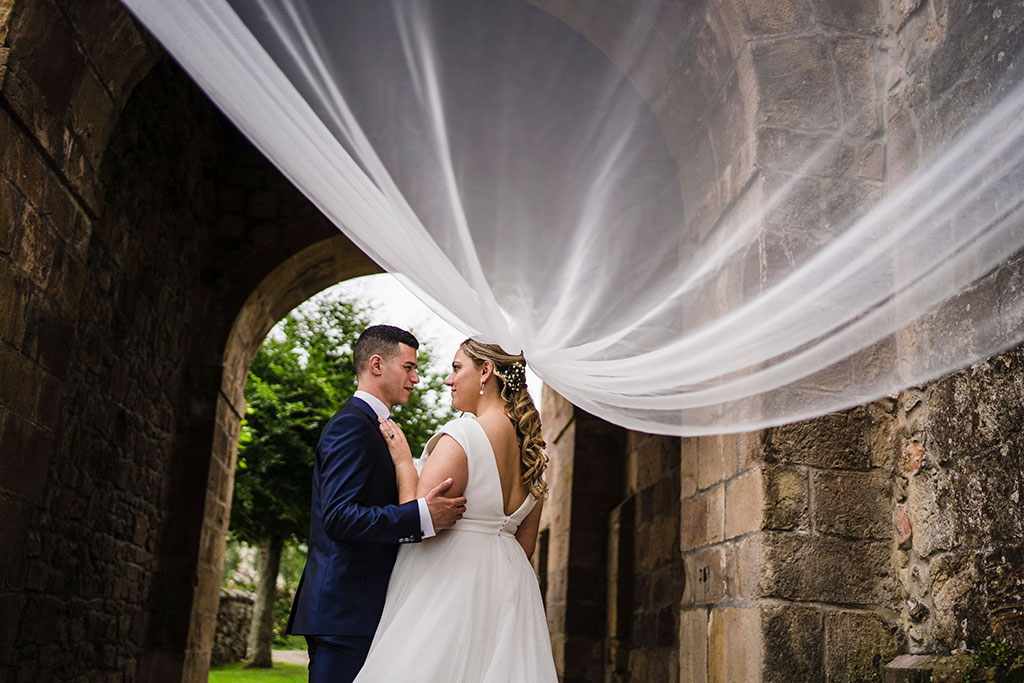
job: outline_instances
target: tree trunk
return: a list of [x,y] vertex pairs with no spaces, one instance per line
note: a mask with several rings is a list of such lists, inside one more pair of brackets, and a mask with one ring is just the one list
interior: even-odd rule
[[262,540],[259,545],[259,563],[257,592],[247,646],[245,668],[270,668],[272,664],[271,650],[273,641],[274,607],[276,596],[276,587],[284,541],[283,537],[272,536]]

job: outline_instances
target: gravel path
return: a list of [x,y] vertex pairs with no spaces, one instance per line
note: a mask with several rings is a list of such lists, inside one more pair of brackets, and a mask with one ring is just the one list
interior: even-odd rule
[[308,666],[308,653],[304,650],[272,650],[272,657],[273,661]]

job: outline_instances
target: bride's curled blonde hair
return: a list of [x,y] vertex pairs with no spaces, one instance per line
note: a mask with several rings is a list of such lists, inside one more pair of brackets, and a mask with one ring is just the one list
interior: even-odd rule
[[505,352],[497,345],[480,343],[472,339],[468,339],[461,344],[462,351],[478,366],[489,360],[493,365],[500,395],[505,404],[504,409],[516,431],[520,452],[523,482],[538,501],[547,496],[547,486],[543,476],[548,460],[544,449],[546,445],[541,436],[540,416],[526,388],[525,377],[525,359],[523,355],[512,355]]

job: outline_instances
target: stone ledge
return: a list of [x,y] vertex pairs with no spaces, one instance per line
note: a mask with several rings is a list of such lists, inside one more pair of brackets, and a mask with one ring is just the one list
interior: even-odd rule
[[[960,683],[964,681],[968,672],[972,667],[972,661],[969,655],[964,654],[947,656],[939,655],[908,655],[899,655],[883,667],[883,683]],[[986,677],[974,680],[988,680]]]

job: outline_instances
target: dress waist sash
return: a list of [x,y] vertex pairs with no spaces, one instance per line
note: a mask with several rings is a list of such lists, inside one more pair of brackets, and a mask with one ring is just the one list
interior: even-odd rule
[[458,520],[451,530],[456,531],[509,536],[514,537],[520,523],[508,516],[499,517],[464,515],[462,519]]

